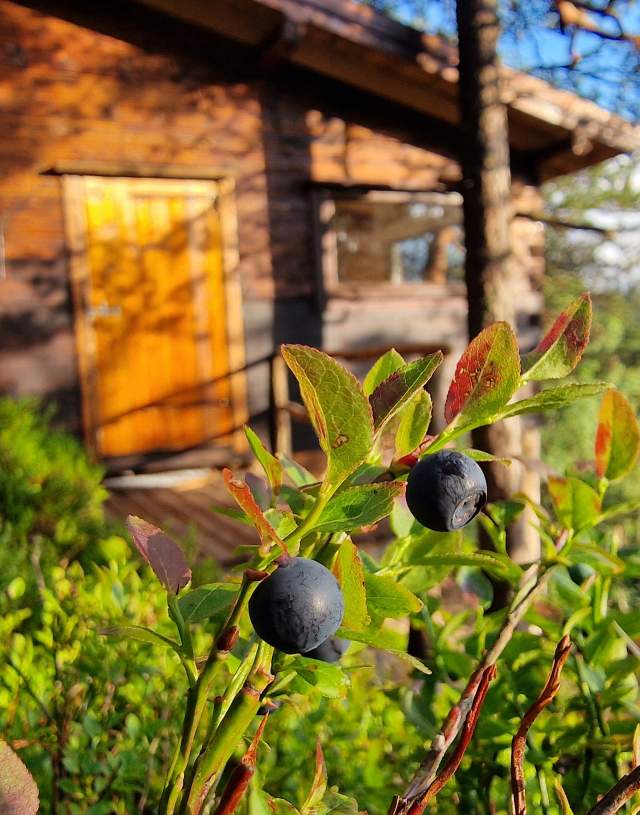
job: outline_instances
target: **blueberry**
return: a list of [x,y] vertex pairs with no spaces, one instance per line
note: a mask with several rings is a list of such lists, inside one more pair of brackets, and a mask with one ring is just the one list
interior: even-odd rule
[[344,609],[344,602],[342,593],[332,573],[318,562],[299,557],[290,559],[259,584],[249,601],[249,616],[256,632],[263,640],[286,653],[307,652],[315,648],[335,633],[342,620]]
[[456,451],[442,450],[419,461],[412,469],[408,478],[406,496],[408,507],[416,519],[424,526],[432,530],[445,532],[462,528],[475,517],[487,501],[487,487],[485,477],[479,465],[472,459]]
[[334,663],[340,660],[351,642],[334,636],[331,636],[312,650],[304,653],[304,656],[330,663]]

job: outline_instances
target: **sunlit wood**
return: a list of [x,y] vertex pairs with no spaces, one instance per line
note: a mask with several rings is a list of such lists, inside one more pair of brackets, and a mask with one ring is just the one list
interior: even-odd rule
[[85,177],[80,188],[76,179],[74,207],[83,210],[76,218],[85,236],[76,235],[79,256],[84,256],[86,271],[83,325],[83,335],[95,348],[90,365],[85,365],[84,387],[98,453],[105,457],[164,450],[182,450],[210,440],[226,443],[237,423],[231,389],[226,290],[221,219],[218,204],[218,183],[211,181]]

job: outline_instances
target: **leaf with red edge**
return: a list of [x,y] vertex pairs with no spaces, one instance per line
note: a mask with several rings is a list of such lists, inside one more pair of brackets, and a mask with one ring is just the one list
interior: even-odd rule
[[135,547],[150,566],[159,580],[167,590],[176,593],[191,581],[191,572],[181,549],[177,543],[159,528],[139,517],[129,515],[126,524],[132,536]]
[[0,740],[0,815],[36,815],[39,808],[39,794],[37,785],[21,759],[13,751],[5,741]]
[[580,297],[568,306],[557,318],[551,328],[533,351],[524,357],[523,362],[524,371],[523,379],[529,381],[539,381],[562,378],[572,372],[580,360],[589,341],[592,313],[591,299],[589,293],[583,293]]
[[300,810],[301,815],[313,815],[318,812],[326,791],[327,785],[327,772],[324,757],[319,739],[316,745],[316,769],[311,787]]
[[285,545],[264,515],[256,501],[249,487],[245,482],[235,479],[231,471],[227,467],[223,471],[223,477],[227,488],[238,504],[251,520],[262,542],[262,553],[267,554],[272,545],[276,544],[282,549],[283,553],[287,552]]
[[604,394],[601,404],[595,443],[596,474],[611,480],[616,480],[626,475],[635,465],[640,448],[640,428],[632,407],[624,395],[615,389],[611,389]]
[[470,343],[457,364],[455,374],[447,395],[445,406],[445,419],[450,423],[456,418],[456,425],[477,426],[487,421],[507,403],[520,384],[520,364],[517,340],[510,326],[504,322],[497,322],[487,327]]
[[434,353],[410,363],[395,371],[376,388],[369,398],[372,410],[374,422],[374,429],[377,433],[394,416],[405,407],[426,384],[442,361],[443,357],[442,352],[438,351]]
[[600,496],[589,484],[575,477],[564,477],[552,476],[548,478],[548,488],[558,519],[566,529],[572,529],[577,532],[583,529],[596,525],[599,521],[602,507]]

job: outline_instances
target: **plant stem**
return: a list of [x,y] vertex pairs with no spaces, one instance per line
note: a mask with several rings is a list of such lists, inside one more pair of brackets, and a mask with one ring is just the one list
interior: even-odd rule
[[261,702],[260,697],[273,680],[270,670],[273,648],[261,640],[255,661],[244,686],[233,702],[220,726],[212,743],[202,749],[185,784],[183,797],[180,809],[180,815],[199,815],[203,803],[210,789],[217,781],[233,752],[256,715]]
[[195,684],[189,688],[181,738],[171,763],[160,802],[159,815],[173,815],[183,784],[184,775],[188,767],[195,738],[207,701],[208,695],[220,667],[227,658],[238,631],[238,623],[250,596],[256,584],[244,575],[242,584],[236,600],[220,633],[215,639],[206,662]]

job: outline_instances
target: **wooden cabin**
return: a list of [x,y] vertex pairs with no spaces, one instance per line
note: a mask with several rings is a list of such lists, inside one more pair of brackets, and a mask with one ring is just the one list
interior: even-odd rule
[[[60,424],[84,435],[88,449],[114,469],[143,468],[158,458],[210,462],[242,449],[244,422],[265,426],[273,400],[272,355],[282,341],[301,342],[365,359],[373,347],[447,348],[450,366],[466,340],[455,55],[448,46],[347,0],[112,0],[108,4],[75,0],[0,0],[0,390],[13,395],[38,394],[58,404]],[[640,147],[639,130],[595,105],[525,75],[504,70],[513,174],[513,244],[518,263],[512,284],[523,346],[535,339],[539,323],[543,253],[540,182]]]

